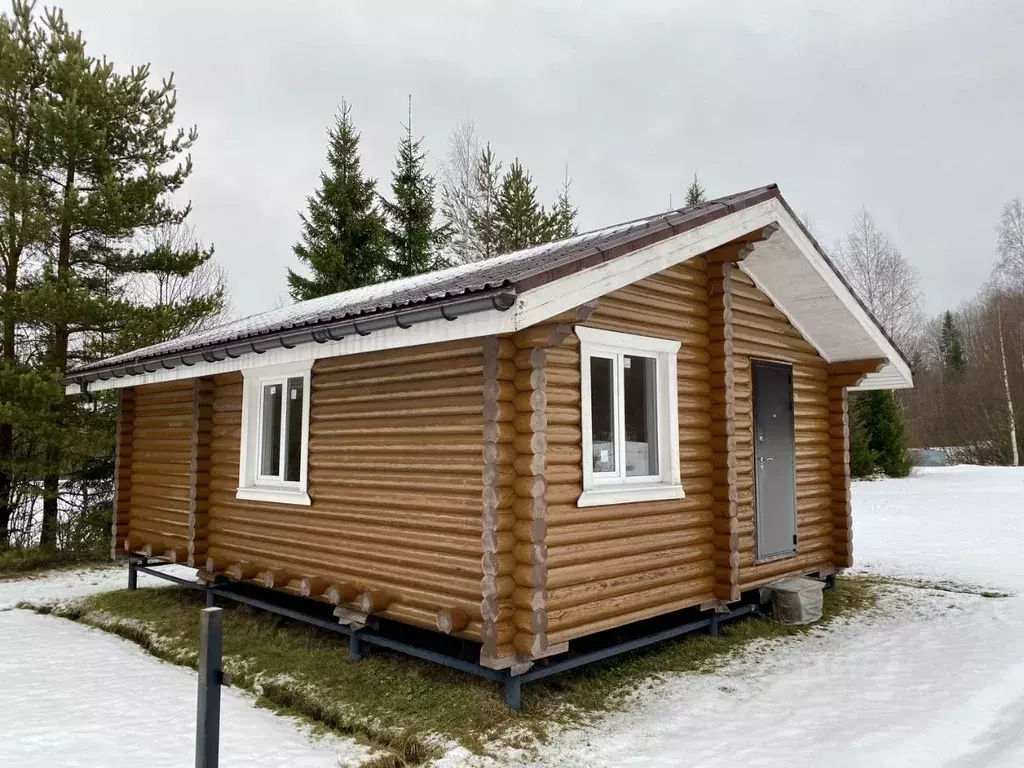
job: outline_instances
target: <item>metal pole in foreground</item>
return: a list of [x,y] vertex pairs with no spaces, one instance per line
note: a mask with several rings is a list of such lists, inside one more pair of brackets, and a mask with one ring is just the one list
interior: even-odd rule
[[198,700],[196,730],[196,768],[217,768],[219,757],[219,733],[221,685],[223,680],[222,669],[222,608],[213,607],[202,609],[198,666]]

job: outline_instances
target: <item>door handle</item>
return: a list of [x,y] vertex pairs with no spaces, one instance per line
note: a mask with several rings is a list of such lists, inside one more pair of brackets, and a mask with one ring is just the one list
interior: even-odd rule
[[774,461],[773,457],[765,457],[761,456],[763,457],[759,457],[760,468],[764,470],[765,463]]

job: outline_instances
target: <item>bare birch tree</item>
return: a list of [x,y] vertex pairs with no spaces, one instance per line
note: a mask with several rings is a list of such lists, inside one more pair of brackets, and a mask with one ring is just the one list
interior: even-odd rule
[[922,295],[918,272],[877,226],[866,208],[856,214],[852,228],[845,238],[836,243],[833,254],[836,264],[864,303],[901,349],[908,355],[912,353],[922,321]]
[[[223,265],[211,258],[190,273],[183,275],[173,270],[159,271],[133,276],[132,293],[134,299],[152,307],[182,307],[204,297],[216,296],[221,297],[218,303],[218,311],[189,319],[184,327],[173,329],[174,335],[193,332],[211,327],[225,321],[230,313],[230,303],[227,292],[227,277]],[[186,225],[166,225],[143,235],[144,245],[150,249],[164,248],[176,252],[183,252],[200,246],[193,227]]]
[[997,251],[999,256],[998,269],[1003,279],[1016,286],[1024,286],[1024,204],[1020,198],[1014,198],[1004,206],[997,230]]
[[478,179],[478,161],[480,154],[480,145],[472,118],[468,116],[455,127],[449,137],[447,153],[440,169],[441,202],[440,213],[450,227],[452,235],[448,255],[453,263],[466,263],[481,259],[473,221],[480,195]]
[[1019,466],[1020,459],[1016,431],[1016,423],[1007,362],[1005,338],[1003,328],[1002,295],[996,297],[997,324],[1002,377],[1005,392],[1008,420],[1007,427],[1010,441],[1012,462],[1014,466]]

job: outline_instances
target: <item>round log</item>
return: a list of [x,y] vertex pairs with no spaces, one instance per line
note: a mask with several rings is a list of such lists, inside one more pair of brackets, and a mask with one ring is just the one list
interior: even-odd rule
[[353,586],[343,583],[331,583],[324,591],[322,596],[325,600],[333,605],[337,605],[354,601],[358,592]]
[[469,621],[469,616],[467,612],[461,608],[456,607],[449,609],[442,609],[437,612],[436,618],[438,630],[445,634],[449,634],[460,631],[465,628]]
[[301,596],[306,597],[314,598],[323,594],[329,585],[326,579],[318,577],[304,577],[298,580],[298,591]]
[[368,590],[358,595],[356,602],[357,604],[364,613],[369,614],[386,610],[393,601],[394,596],[383,590]]
[[235,581],[241,581],[251,579],[256,577],[258,572],[256,566],[247,562],[238,562],[229,566],[226,572],[228,578]]

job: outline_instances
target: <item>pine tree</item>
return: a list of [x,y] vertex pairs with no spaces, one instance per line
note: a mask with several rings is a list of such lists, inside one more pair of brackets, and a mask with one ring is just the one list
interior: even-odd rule
[[501,183],[495,207],[498,223],[498,253],[505,253],[519,250],[548,241],[548,218],[543,206],[537,201],[537,188],[530,175],[517,158],[509,167]]
[[947,310],[943,316],[939,342],[939,349],[943,363],[947,368],[958,373],[963,371],[966,366],[966,361],[963,344],[962,335],[951,312]]
[[49,230],[45,212],[49,204],[48,190],[38,171],[46,164],[41,156],[44,150],[37,138],[42,134],[41,84],[47,37],[32,21],[31,5],[15,2],[11,17],[0,13],[0,233],[0,266],[3,270],[2,319],[2,365],[0,369],[0,551],[9,544],[13,496],[20,494],[34,473],[27,469],[25,459],[15,454],[15,434],[35,422],[37,413],[48,408],[51,401],[39,402],[33,395],[40,384],[45,391],[46,385],[36,378],[18,347],[18,329],[23,315],[21,296],[34,253],[48,240]]
[[687,207],[706,202],[706,191],[699,182],[697,174],[695,173],[691,184],[687,189],[685,202]]
[[578,234],[576,223],[578,208],[573,206],[570,199],[571,180],[566,166],[564,179],[557,193],[556,200],[548,216],[546,236],[548,240],[561,240]]
[[480,151],[476,169],[476,180],[477,198],[470,212],[470,222],[475,244],[476,256],[473,261],[488,258],[500,254],[500,221],[497,208],[501,183],[501,175],[502,163],[498,161],[488,142],[484,149]]
[[[18,376],[20,389],[33,392],[35,424],[23,426],[20,440],[15,422],[15,441],[24,447],[23,461],[35,463],[36,481],[41,473],[43,504],[41,544],[51,548],[56,545],[62,475],[86,483],[109,469],[113,442],[110,398],[88,406],[63,397],[55,382],[74,364],[89,361],[148,309],[132,292],[139,277],[161,272],[187,275],[208,262],[212,251],[196,247],[181,251],[143,247],[139,234],[185,221],[190,209],[175,206],[172,199],[193,170],[188,153],[197,137],[196,131],[175,130],[176,90],[171,78],[151,88],[149,66],[133,67],[126,75],[116,72],[111,62],[89,56],[80,33],[71,32],[60,10],[47,11],[40,21],[32,17],[32,4],[17,3],[6,27],[0,26],[0,46],[7,47],[6,32],[12,23],[23,37],[29,28],[36,52],[30,92],[20,92],[6,79],[0,83],[0,101],[28,99],[38,130],[34,154],[21,153],[16,179],[33,191],[33,199],[22,199],[21,211],[44,235],[28,249],[35,256],[29,272],[21,276],[15,321],[25,341],[31,369]],[[175,310],[188,315],[194,306],[178,306]]]
[[410,96],[409,118],[400,142],[392,184],[393,202],[383,199],[381,204],[388,219],[388,231],[390,246],[389,277],[398,278],[419,274],[441,266],[440,252],[449,239],[450,228],[446,225],[434,228],[435,207],[434,202],[435,178],[425,170],[426,153],[420,149],[423,138],[413,141],[411,126],[411,100]]
[[334,125],[328,132],[328,171],[322,172],[320,188],[307,199],[308,213],[301,216],[301,241],[292,248],[296,257],[313,272],[309,278],[288,269],[287,277],[292,298],[301,301],[376,283],[388,275],[388,234],[385,220],[377,205],[376,182],[363,176],[358,152],[360,137],[353,124],[350,105],[343,103]]

